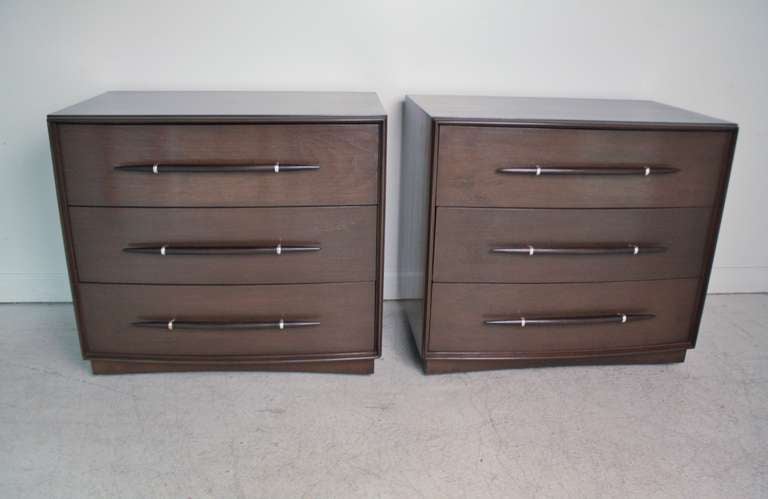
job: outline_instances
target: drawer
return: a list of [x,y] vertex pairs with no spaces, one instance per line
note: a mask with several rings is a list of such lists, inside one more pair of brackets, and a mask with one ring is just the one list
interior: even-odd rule
[[646,209],[496,209],[439,207],[437,211],[434,258],[434,280],[445,282],[500,282],[519,283],[613,281],[698,276],[702,268],[710,212],[709,208]]
[[[453,206],[522,207],[676,207],[713,205],[723,171],[729,160],[732,133],[709,131],[665,131],[558,129],[488,126],[445,126],[440,127],[439,140],[437,186],[437,205]],[[506,174],[501,169],[514,169]],[[663,168],[674,169],[665,174]],[[542,174],[536,175],[538,165]]]
[[[567,353],[627,350],[664,345],[687,346],[691,329],[698,279],[693,279],[577,284],[433,284],[429,352],[505,354],[510,356],[543,353]],[[485,321],[509,321],[509,324],[490,324]],[[525,326],[520,322],[525,317]]]
[[[195,125],[94,125],[67,124],[58,126],[68,203],[72,205],[123,206],[263,206],[286,205],[353,205],[376,204],[380,161],[380,126],[375,124],[306,124]],[[290,165],[317,169],[290,170]],[[276,174],[272,165],[279,162],[281,166]],[[158,174],[151,173],[154,164],[158,164]],[[134,170],[115,167],[138,166]]]
[[[84,284],[80,285],[81,316],[89,353],[95,356],[113,355],[132,356],[263,356],[328,354],[374,352],[374,320],[375,314],[374,287],[373,283],[346,283],[341,284],[239,286],[163,286]],[[174,318],[173,331],[166,324]],[[284,328],[280,329],[279,322],[282,318]]]
[[146,208],[71,207],[70,212],[77,271],[80,281],[93,282],[181,284],[234,284],[338,282],[375,280],[376,258],[376,206],[352,207],[278,208]]

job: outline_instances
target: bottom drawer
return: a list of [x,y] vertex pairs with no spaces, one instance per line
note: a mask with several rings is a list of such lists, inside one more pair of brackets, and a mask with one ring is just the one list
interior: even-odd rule
[[375,353],[375,298],[374,283],[345,283],[339,284],[233,286],[191,286],[83,284],[79,286],[81,321],[90,356],[265,356]]
[[698,283],[697,279],[572,284],[433,284],[430,333],[428,349],[430,353],[490,353],[514,356],[542,353],[572,353],[638,349],[653,346],[686,344],[689,339]]

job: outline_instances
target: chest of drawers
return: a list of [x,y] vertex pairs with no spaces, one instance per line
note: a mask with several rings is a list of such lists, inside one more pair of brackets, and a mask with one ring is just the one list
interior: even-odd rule
[[226,92],[110,92],[47,116],[64,240],[82,352],[96,373],[116,373],[203,370],[262,370],[370,373],[381,350],[381,335],[386,116],[375,93]]
[[404,109],[400,234],[400,295],[407,298],[406,311],[426,373],[545,365],[680,362],[696,341],[738,129],[734,124],[653,102],[634,101],[436,96],[408,96]]

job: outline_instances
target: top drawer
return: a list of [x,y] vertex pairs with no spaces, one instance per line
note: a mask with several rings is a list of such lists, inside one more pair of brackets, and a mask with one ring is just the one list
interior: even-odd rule
[[[437,189],[437,204],[448,206],[523,207],[656,207],[709,206],[714,203],[722,172],[728,162],[732,132],[556,129],[490,126],[464,126],[442,125],[439,134]],[[674,169],[673,173],[660,173],[659,167]],[[522,169],[522,171],[503,173],[500,169]]]
[[[378,124],[270,124],[226,125],[94,125],[67,124],[58,126],[68,203],[74,205],[116,206],[244,206],[307,205],[353,205],[376,204],[380,161],[380,132]],[[316,166],[320,168],[289,172],[286,165]],[[128,171],[114,167],[139,164],[144,171]],[[276,162],[284,166],[276,173],[272,167]],[[159,175],[151,173],[154,164],[158,164]],[[262,165],[261,171],[253,171],[252,165]],[[216,171],[220,167],[231,167],[224,171]]]

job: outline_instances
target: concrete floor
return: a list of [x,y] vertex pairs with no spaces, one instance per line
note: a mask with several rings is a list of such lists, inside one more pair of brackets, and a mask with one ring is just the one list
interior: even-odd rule
[[311,497],[639,497],[768,497],[768,295],[709,296],[698,346],[683,364],[659,366],[590,367],[517,370],[425,377],[421,372],[400,310],[394,301],[385,307],[385,350],[373,376],[242,373],[163,374],[94,377],[79,356],[71,305],[2,305],[0,314],[0,498],[131,497]]

